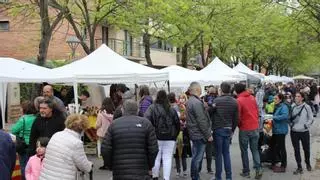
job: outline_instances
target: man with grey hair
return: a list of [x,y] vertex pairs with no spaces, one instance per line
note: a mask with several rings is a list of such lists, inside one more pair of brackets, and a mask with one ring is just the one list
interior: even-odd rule
[[202,160],[204,155],[206,144],[208,142],[212,142],[213,138],[211,132],[211,122],[208,114],[204,106],[204,102],[200,99],[201,91],[201,85],[197,82],[192,82],[189,87],[189,91],[191,95],[186,105],[187,119],[187,126],[192,144],[193,142],[192,150],[193,156],[192,154],[191,169],[191,176],[192,180],[199,180],[199,174],[201,167]]
[[54,91],[52,86],[51,85],[47,85],[43,87],[43,97],[46,99],[48,99],[52,101],[55,105],[58,110],[64,113],[65,113],[64,115],[66,115],[66,109],[62,100],[55,96],[54,95]]
[[138,106],[136,101],[132,100],[126,100],[123,105],[123,116],[119,118],[110,125],[103,141],[101,150],[107,167],[113,171],[113,179],[130,180],[147,180],[151,179],[151,170],[154,164],[158,151],[158,145],[154,127],[148,119],[138,116]]
[[42,99],[39,103],[39,114],[32,125],[30,135],[30,155],[32,155],[36,153],[36,144],[39,137],[46,137],[51,138],[56,132],[63,131],[65,128],[65,116],[61,112],[56,110],[55,107],[54,102],[53,102],[49,99]]

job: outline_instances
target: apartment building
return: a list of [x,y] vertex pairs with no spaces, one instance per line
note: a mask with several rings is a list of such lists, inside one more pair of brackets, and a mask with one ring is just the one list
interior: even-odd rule
[[[11,0],[0,0],[0,57],[10,57],[22,60],[36,59],[39,50],[40,32],[40,20],[38,16],[34,16],[26,17],[22,15],[16,17],[12,17],[7,14],[6,11],[2,11],[1,6]],[[96,47],[99,47],[103,43],[107,44],[113,50],[126,58],[142,64],[146,64],[144,53],[144,48],[142,42],[142,37],[132,37],[128,31],[119,29],[115,27],[102,25],[97,28],[95,36]],[[47,60],[68,60],[79,59],[87,55],[79,44],[75,51],[74,57],[72,57],[72,51],[67,42],[67,39],[75,37],[74,31],[66,20],[63,20],[56,28],[51,39],[48,52]],[[176,64],[176,48],[162,41],[157,40],[152,42],[151,47],[151,56],[153,63],[156,67],[161,67]],[[15,112],[20,112],[20,95],[19,84],[10,84],[8,87],[8,111],[9,119],[14,120],[20,115]],[[83,31],[83,35],[85,36],[85,31]]]
[[[15,17],[11,17],[4,12],[0,10],[0,39],[1,44],[0,53],[0,57],[11,57],[23,60],[30,59],[35,59],[38,53],[39,42],[40,38],[40,19],[37,17],[27,17],[21,16]],[[119,30],[118,28],[111,26],[105,26],[101,25],[97,29],[95,36],[96,47],[99,47],[103,42],[115,51],[128,59],[145,64],[146,64],[144,53],[144,48],[142,42],[142,37],[132,37],[128,31],[124,30]],[[47,59],[52,60],[71,59],[72,52],[66,41],[69,37],[74,37],[74,33],[68,22],[64,19],[56,28],[51,39]],[[151,45],[151,56],[154,66],[166,66],[176,64],[176,48],[162,41],[154,41]],[[76,50],[74,59],[78,59],[86,55],[81,46],[79,45]],[[0,0],[0,8],[1,10],[1,4],[10,1],[8,0]],[[85,36],[85,31],[83,31],[83,35]]]

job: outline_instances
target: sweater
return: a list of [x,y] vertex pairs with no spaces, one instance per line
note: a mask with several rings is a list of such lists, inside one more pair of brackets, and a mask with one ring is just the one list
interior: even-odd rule
[[139,105],[140,103],[139,108],[139,116],[143,117],[145,112],[146,112],[148,108],[153,102],[153,100],[151,96],[146,96],[141,99]]
[[[12,134],[13,134],[19,137],[23,137],[27,145],[29,145],[30,140],[31,130],[33,124],[36,118],[36,115],[30,114],[26,115],[24,115],[20,117],[18,121],[12,126],[11,130]],[[24,126],[24,130],[23,128]]]
[[237,102],[238,102],[239,120],[238,126],[240,130],[244,131],[248,131],[257,130],[259,127],[259,116],[258,107],[255,99],[254,96],[253,96],[246,91],[244,91],[238,95]]
[[[296,117],[296,118],[292,120],[292,124],[291,125],[292,129],[291,130],[295,132],[305,132],[309,130],[313,122],[313,113],[311,108],[308,104],[304,103],[300,104],[302,105],[293,104],[292,107],[292,117]],[[301,111],[301,112],[300,116],[296,116],[298,115],[300,111]],[[301,110],[302,108],[302,111]]]
[[37,155],[33,155],[35,156],[30,157],[26,166],[25,170],[25,174],[26,180],[38,180],[40,176],[40,173],[43,167],[43,163],[42,159],[40,159]]
[[215,98],[213,102],[214,107],[210,107],[209,109],[209,113],[212,121],[212,129],[213,131],[220,128],[230,128],[233,132],[236,128],[238,123],[238,116],[239,118],[238,111],[238,106],[237,102],[234,98],[230,96],[225,95],[223,96]]
[[100,137],[104,137],[106,133],[108,128],[111,124],[113,120],[113,116],[112,114],[108,114],[106,111],[102,111],[98,113],[96,125],[97,131],[97,136]]

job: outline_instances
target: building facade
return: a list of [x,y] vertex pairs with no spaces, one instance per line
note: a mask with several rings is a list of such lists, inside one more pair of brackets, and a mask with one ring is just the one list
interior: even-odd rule
[[[5,11],[1,11],[1,3],[7,2],[9,0],[0,0],[0,40],[1,44],[0,53],[0,57],[10,57],[22,60],[32,59],[36,59],[39,50],[40,32],[40,18],[31,16],[29,17],[20,16],[14,17],[10,17]],[[128,31],[124,30],[119,30],[118,28],[110,26],[99,26],[96,31],[95,38],[96,47],[99,47],[103,42],[116,52],[128,59],[136,61],[146,65],[146,63],[142,41],[142,37],[132,37]],[[50,42],[47,59],[50,60],[66,60],[71,59],[72,52],[66,41],[69,38],[75,35],[71,27],[67,21],[63,20],[54,31]],[[176,64],[176,48],[161,41],[156,41],[151,43],[151,58],[155,66],[166,66]],[[86,56],[80,44],[76,50],[74,59],[78,59]]]

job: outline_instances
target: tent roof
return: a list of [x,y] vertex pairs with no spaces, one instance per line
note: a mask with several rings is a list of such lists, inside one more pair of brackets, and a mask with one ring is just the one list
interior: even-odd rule
[[18,60],[11,58],[0,58],[0,81],[5,82],[62,82],[67,80],[63,77],[58,74],[53,73],[50,69],[36,65],[22,61],[23,60]]
[[87,56],[81,59],[67,65],[57,68],[53,69],[54,73],[62,74],[67,77],[75,77],[76,81],[82,83],[120,83],[143,82],[152,82],[163,81],[168,80],[168,72],[162,72],[156,69],[139,64],[126,59],[120,55],[116,53],[104,44],[97,49],[93,52]]
[[241,62],[239,62],[238,65],[233,68],[235,70],[242,73],[248,74],[254,76],[256,76],[258,78],[264,78],[262,77],[264,76],[259,73],[252,70]]
[[160,70],[161,72],[165,72],[169,73],[170,86],[175,87],[185,87],[189,86],[191,82],[196,81],[200,81],[201,79],[201,77],[199,71],[188,69],[180,66],[174,65],[170,65],[172,66],[169,66]]
[[303,75],[299,75],[292,78],[295,80],[313,80],[314,78]]
[[225,64],[217,57],[214,60],[203,69],[200,72],[204,73],[205,75],[211,77],[209,76],[214,76],[216,75],[221,76],[234,78],[236,80],[246,80],[246,76],[240,73],[235,70],[234,70]]

